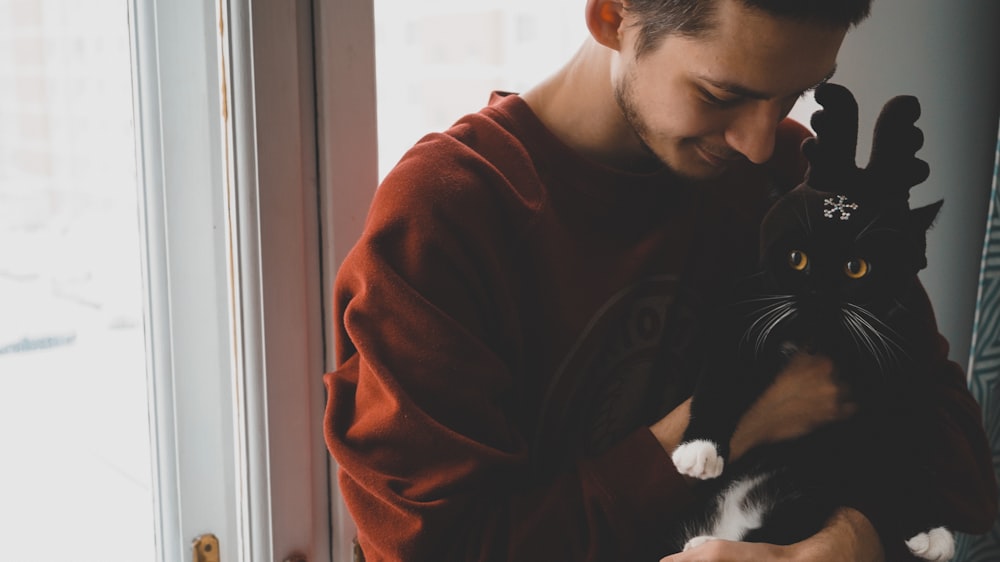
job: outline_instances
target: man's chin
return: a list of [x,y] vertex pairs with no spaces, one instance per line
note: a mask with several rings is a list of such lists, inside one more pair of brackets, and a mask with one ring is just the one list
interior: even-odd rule
[[669,150],[661,151],[655,150],[648,144],[644,143],[644,147],[650,156],[654,157],[661,164],[671,171],[676,176],[685,181],[694,183],[710,181],[721,177],[737,160],[711,159],[702,155],[700,151],[690,146],[680,150]]
[[642,143],[648,154],[671,171],[674,175],[685,181],[694,183],[711,181],[720,177],[736,163],[739,159],[730,159],[712,158],[695,149],[688,151],[683,150],[668,153],[664,153],[653,150],[648,144]]
[[728,162],[724,164],[716,165],[710,165],[707,163],[695,163],[687,162],[682,165],[676,165],[661,159],[661,160],[675,175],[684,180],[692,183],[707,182],[717,179],[723,175],[730,169],[734,162]]

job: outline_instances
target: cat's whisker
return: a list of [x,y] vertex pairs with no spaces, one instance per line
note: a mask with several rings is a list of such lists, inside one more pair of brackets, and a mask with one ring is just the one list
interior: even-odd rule
[[758,316],[756,320],[752,323],[748,327],[740,341],[741,345],[745,342],[750,342],[752,338],[757,333],[757,327],[759,323],[765,322],[766,317],[772,313],[768,311],[767,315]]
[[852,310],[844,309],[844,316],[863,345],[866,350],[875,358],[877,362],[881,365],[881,358],[878,350],[875,345],[864,324],[857,315]]
[[[911,358],[904,347],[899,343],[905,339],[895,330],[871,312],[863,307],[848,303],[851,309],[869,319],[881,327],[881,330],[872,325],[872,330],[890,344],[897,350],[901,352],[909,358]],[[888,336],[883,332],[889,332]]]
[[875,360],[880,370],[882,369],[881,361],[877,353],[872,347],[870,340],[864,336],[863,330],[850,315],[849,311],[846,311],[842,319],[848,333],[859,349],[865,349]]
[[774,329],[795,312],[795,304],[790,298],[758,309],[762,312],[746,331],[741,342],[749,343],[753,340],[755,356],[759,354],[771,333]]
[[[811,225],[807,224],[807,222],[803,221],[801,217],[797,215],[796,216],[796,217],[800,225],[804,230],[807,234],[811,234]],[[808,215],[806,215],[807,220],[808,219]]]
[[882,345],[877,345],[876,340],[872,337],[882,337],[874,331],[872,326],[866,322],[854,311],[847,309],[842,309],[844,316],[852,327],[854,331],[860,339],[864,346],[875,360],[880,370],[884,372],[883,357],[888,361],[891,357],[887,356],[888,351],[882,338],[877,342]]
[[862,322],[860,322],[856,314],[852,311],[848,309],[842,309],[844,317],[852,329],[852,333],[856,335],[867,351],[873,356],[877,356],[877,351],[874,347],[873,343]]
[[855,312],[852,312],[853,317],[859,325],[866,340],[872,343],[870,348],[875,356],[881,369],[883,365],[882,359],[885,359],[887,363],[893,359],[892,349],[888,346],[886,338],[869,322]]
[[881,213],[876,216],[857,234],[855,238],[855,242],[859,241],[869,230],[881,217],[882,215]]
[[855,325],[851,322],[847,316],[848,312],[849,311],[843,310],[841,311],[845,313],[841,317],[841,324],[844,326],[845,330],[854,342],[858,348],[862,347],[862,342],[857,335]]
[[765,324],[772,315],[779,314],[784,309],[792,305],[789,299],[772,303],[756,309],[745,316],[750,317],[756,317],[756,319],[748,328],[744,335],[744,340],[749,341],[750,335],[756,331],[756,327],[763,322]]
[[750,319],[755,318],[758,319],[769,314],[779,308],[786,305],[787,300],[778,301],[764,304],[746,312],[743,317]]
[[778,316],[774,317],[771,321],[761,332],[758,336],[757,343],[755,347],[755,351],[758,356],[769,338],[772,331],[783,322],[787,319],[797,314],[797,310],[795,309],[793,304],[789,303],[789,304],[785,311]]
[[880,232],[887,232],[897,234],[902,234],[903,232],[897,229],[890,228],[886,227],[879,228],[868,231],[866,226],[866,229],[859,233],[855,238],[855,242],[859,242],[863,236]]
[[[845,311],[863,331],[864,335],[873,342],[873,346],[877,343],[878,350],[870,348],[881,369],[883,365],[882,358],[888,363],[900,364],[900,353],[910,358],[906,350],[899,342],[901,336],[869,311],[861,307],[850,304],[851,309]],[[892,335],[886,335],[886,330]],[[868,320],[869,317],[875,324]],[[879,329],[876,324],[884,329]]]
[[791,296],[775,295],[765,295],[758,298],[747,299],[734,304],[732,308],[747,308],[748,305],[758,305],[765,303],[743,313],[744,318],[757,318],[768,313],[773,309],[780,306],[791,299]]
[[790,301],[782,301],[763,306],[747,314],[747,317],[757,317],[755,321],[750,325],[748,331],[754,331],[757,326],[762,323],[766,323],[768,319],[777,314],[779,314],[784,310],[793,305]]
[[[747,299],[736,302],[733,306],[737,307],[748,304],[765,302],[773,304],[779,302],[788,301],[792,299],[792,295],[761,295],[754,298]],[[755,314],[766,308],[770,304],[747,313],[747,317]]]
[[[801,200],[803,204],[803,207],[805,219],[805,224],[803,224],[806,230],[806,235],[812,235],[813,230],[808,206],[806,197],[802,197]],[[801,216],[799,218],[800,225],[802,223]]]
[[903,311],[909,314],[912,312],[898,299],[894,299],[893,303],[894,301],[895,308]]
[[739,304],[753,302],[759,302],[781,300],[790,300],[792,296],[783,294],[781,295],[760,295],[754,298],[740,301],[736,304]]

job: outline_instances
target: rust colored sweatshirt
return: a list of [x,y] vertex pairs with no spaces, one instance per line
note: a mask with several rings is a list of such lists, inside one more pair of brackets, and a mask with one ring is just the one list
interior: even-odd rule
[[[336,279],[337,369],[324,378],[329,392],[325,431],[329,448],[338,464],[340,490],[357,524],[359,541],[368,561],[535,560],[655,560],[664,555],[663,538],[694,497],[647,427],[689,395],[692,382],[684,377],[685,350],[705,313],[728,283],[755,263],[758,224],[768,204],[768,190],[795,186],[805,173],[798,146],[809,132],[791,120],[781,124],[774,159],[766,166],[738,165],[710,185],[687,186],[664,169],[641,175],[610,169],[583,158],[551,135],[519,96],[496,93],[484,110],[462,119],[445,133],[428,135],[406,154],[377,190],[362,237],[344,263]],[[965,389],[961,370],[950,363],[940,402],[941,434],[929,437],[928,450],[937,450],[941,489],[934,491],[956,528],[983,531],[990,526],[996,499],[991,462],[980,422],[980,409]]]

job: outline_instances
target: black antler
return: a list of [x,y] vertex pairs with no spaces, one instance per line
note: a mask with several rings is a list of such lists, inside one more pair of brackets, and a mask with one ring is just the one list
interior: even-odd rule
[[915,157],[915,153],[922,147],[924,138],[921,130],[914,125],[920,114],[920,104],[914,96],[898,96],[886,103],[876,123],[870,160],[866,170],[871,187],[880,190],[886,199],[908,199],[910,188],[923,182],[929,175],[929,165],[924,161]]
[[801,149],[809,162],[809,169],[806,182],[813,188],[822,191],[842,193],[854,195],[860,175],[855,163],[858,129],[858,106],[851,92],[842,86],[827,83],[816,89],[815,96],[817,101],[824,108],[812,114],[811,123],[818,136],[806,140]]
[[816,90],[816,100],[824,108],[814,113],[811,123],[818,136],[804,142],[802,150],[810,165],[805,182],[816,190],[845,194],[861,199],[902,200],[907,201],[909,189],[927,179],[929,172],[928,164],[914,156],[923,143],[923,133],[914,124],[920,113],[919,103],[914,96],[899,96],[886,103],[876,123],[871,156],[867,169],[859,169],[855,163],[858,127],[858,106],[852,94],[843,86],[827,83]]

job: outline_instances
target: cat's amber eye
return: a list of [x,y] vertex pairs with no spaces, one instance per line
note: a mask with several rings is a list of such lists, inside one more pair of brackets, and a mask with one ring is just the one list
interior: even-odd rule
[[788,259],[789,266],[796,271],[802,271],[806,269],[809,263],[808,257],[806,253],[799,250],[793,250],[789,252]]
[[855,258],[846,262],[844,266],[844,271],[847,276],[852,279],[860,279],[867,275],[870,269],[868,262],[866,260],[859,258]]

